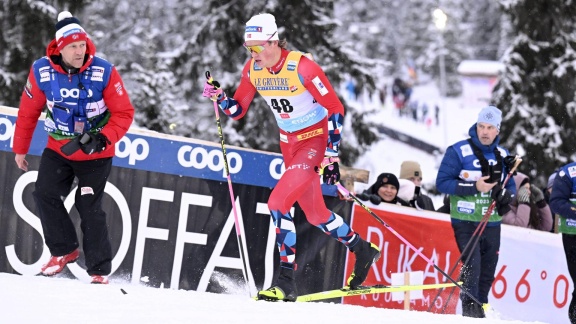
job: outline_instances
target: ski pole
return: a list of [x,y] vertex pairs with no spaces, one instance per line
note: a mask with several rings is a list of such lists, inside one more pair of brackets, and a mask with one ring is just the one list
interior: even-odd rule
[[417,253],[421,257],[430,265],[431,265],[443,275],[453,283],[465,293],[474,301],[480,305],[483,304],[466,290],[460,284],[441,269],[430,259],[417,249],[402,236],[397,232],[388,224],[379,217],[354,195],[352,194],[344,187],[339,183],[335,183],[339,191],[346,197],[352,198],[356,202],[372,216],[380,223],[384,226],[393,234],[411,249]]
[[[241,231],[238,215],[235,202],[231,178],[228,165],[227,157],[222,129],[220,120],[218,104],[214,99],[213,101],[217,127],[221,145],[221,149],[223,156],[225,173],[226,173],[230,197],[232,205],[233,212],[235,224],[235,227],[240,254],[243,266],[243,273],[250,297],[252,297],[251,295],[246,258],[244,254],[244,250]],[[207,79],[207,83],[212,86],[216,89],[220,88],[220,84],[212,78],[209,71],[206,71],[205,75]]]
[[[450,277],[457,267],[458,264],[462,259],[464,255],[468,250],[471,244],[470,252],[474,250],[480,237],[482,234],[496,205],[496,201],[493,199],[486,212],[480,222],[479,226],[477,226],[470,239],[462,251],[459,257],[455,262],[449,273]],[[523,160],[517,155],[513,166],[508,173],[503,183],[502,187],[505,187],[521,162]],[[438,299],[444,288],[441,288],[437,293],[437,294],[430,304],[428,311],[430,312],[437,299]],[[467,264],[472,254],[469,254],[463,265],[464,266]],[[454,290],[452,290],[447,300],[449,300]],[[446,302],[442,312],[443,313],[446,307],[448,302]],[[460,281],[460,275],[459,278]]]

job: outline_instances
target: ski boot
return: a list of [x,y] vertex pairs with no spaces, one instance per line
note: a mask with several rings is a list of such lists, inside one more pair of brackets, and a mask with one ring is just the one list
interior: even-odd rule
[[296,287],[294,279],[294,272],[295,264],[281,262],[280,269],[280,273],[275,285],[265,290],[258,292],[257,297],[258,300],[275,301],[288,301],[292,302],[296,301],[297,295]]
[[356,258],[354,269],[350,277],[348,278],[347,283],[351,289],[357,289],[365,281],[371,266],[375,262],[379,259],[381,255],[380,251],[376,245],[359,238],[359,242],[349,249],[355,254]]

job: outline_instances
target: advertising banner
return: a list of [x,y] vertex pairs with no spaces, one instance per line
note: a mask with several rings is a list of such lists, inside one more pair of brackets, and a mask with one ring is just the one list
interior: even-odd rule
[[[492,315],[502,319],[532,321],[539,321],[555,324],[569,324],[567,313],[574,287],[570,278],[563,249],[561,234],[557,234],[502,224],[500,252],[493,285],[489,297],[489,303],[492,309]],[[369,209],[388,224],[389,228],[382,225],[360,206],[354,206],[352,222],[353,228],[381,248],[382,257],[372,268],[365,284],[398,284],[392,281],[393,274],[423,271],[423,282],[409,282],[413,284],[429,284],[448,281],[440,273],[421,256],[395,236],[391,231],[394,230],[426,257],[446,273],[452,268],[459,255],[450,221],[449,215],[434,212],[418,211],[413,208],[384,204],[376,206],[368,204]],[[404,309],[404,301],[393,298],[392,293],[378,295],[347,297],[342,302],[348,304]],[[431,309],[432,312],[461,314],[461,306],[459,302],[460,289],[455,289],[451,297],[449,293],[453,288],[445,288]],[[411,298],[409,310],[427,310],[439,290],[423,291],[421,297]],[[349,255],[346,262],[345,279],[349,276],[353,270],[354,258]],[[458,279],[460,265],[451,276]]]
[[[423,271],[422,282],[411,282],[407,284],[434,284],[446,282],[446,278],[422,257],[418,254],[420,253],[432,261],[442,270],[447,273],[459,257],[459,252],[455,242],[451,226],[447,215],[437,213],[418,211],[413,208],[385,204],[384,210],[374,206],[370,209],[390,227],[382,225],[362,207],[355,205],[352,225],[354,229],[381,249],[382,255],[379,261],[373,265],[365,285],[392,285],[392,275],[396,273]],[[390,308],[404,309],[404,301],[394,301],[391,293],[367,296],[346,297],[344,303]],[[446,300],[452,289],[444,289],[432,310],[440,310],[445,309],[445,313],[455,313],[459,290],[455,291],[450,303],[445,307]],[[422,297],[411,301],[410,309],[422,311],[427,311],[439,290],[425,290]],[[347,259],[346,276],[351,274],[354,264],[353,257]],[[418,252],[408,245],[404,243],[390,230],[395,231],[413,246]],[[455,271],[452,277],[457,278],[460,272]],[[427,214],[438,215],[432,218]]]

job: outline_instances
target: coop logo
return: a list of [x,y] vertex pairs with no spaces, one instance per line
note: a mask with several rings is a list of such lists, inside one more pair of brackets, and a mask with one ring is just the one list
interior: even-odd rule
[[269,172],[272,178],[276,180],[279,180],[282,175],[285,171],[285,166],[282,158],[274,158],[270,163],[269,168]]
[[[473,165],[477,168],[481,168],[481,167],[480,163],[478,159],[476,159],[473,161]],[[496,160],[492,159],[488,159],[489,166],[490,165],[494,165],[498,162]]]
[[474,213],[475,207],[475,203],[472,202],[460,201],[457,204],[457,211],[460,213],[468,214],[470,215]]
[[145,139],[141,138],[137,138],[132,140],[125,136],[116,144],[116,156],[120,158],[128,158],[129,165],[135,165],[137,161],[143,161],[148,157],[150,149],[149,143]]
[[[80,94],[80,90],[76,88],[72,89],[61,88],[60,90],[60,94],[62,98],[75,98],[75,99],[79,98]],[[91,89],[88,89],[88,98],[92,97],[93,93]]]
[[[0,142],[10,141],[9,146],[10,147],[12,147],[13,139],[14,127],[15,129],[14,124],[8,119],[4,117],[0,118]],[[4,146],[6,145],[1,145]]]
[[[222,177],[226,177],[226,173],[223,155],[221,150],[215,149],[209,151],[202,147],[193,147],[189,145],[184,145],[178,150],[177,158],[180,165],[186,168],[190,168],[191,167],[200,170],[208,168],[212,171],[217,172],[222,171]],[[227,157],[228,167],[230,174],[241,172],[243,163],[242,158],[237,152],[227,152]]]

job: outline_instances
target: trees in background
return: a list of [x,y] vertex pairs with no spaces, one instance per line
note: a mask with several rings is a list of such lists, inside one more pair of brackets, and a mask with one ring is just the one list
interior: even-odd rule
[[85,5],[87,1],[81,0],[70,0],[52,1],[3,1],[0,7],[0,104],[8,105],[17,107],[31,66],[33,61],[45,55],[45,47],[55,34],[55,25],[58,13],[64,9],[59,10],[58,8],[64,8],[72,12],[80,11]]
[[536,0],[528,3],[519,2],[501,1],[506,12],[511,18],[516,37],[504,57],[505,70],[493,94],[493,102],[505,112],[502,125],[504,145],[526,158],[520,167],[534,179],[538,179],[540,184],[545,184],[548,176],[560,166],[576,159],[576,148],[574,144],[576,132],[576,23],[574,19],[576,8],[571,0],[548,1],[544,0]]
[[[372,90],[400,74],[405,63],[413,60],[434,78],[438,78],[439,38],[432,19],[432,10],[441,5],[449,18],[445,33],[448,94],[457,94],[456,67],[462,59],[503,59],[506,69],[494,93],[494,103],[506,112],[503,125],[505,145],[526,156],[524,166],[543,178],[560,165],[576,158],[572,141],[576,132],[575,71],[576,25],[572,18],[576,10],[571,0],[520,2],[481,0],[417,0],[311,1],[297,0],[283,3],[261,0],[209,1],[193,0],[167,0],[161,3],[145,2],[134,0],[5,1],[0,9],[0,104],[17,107],[31,63],[45,53],[45,47],[54,36],[54,26],[58,12],[68,10],[78,17],[95,42],[98,54],[116,65],[137,108],[136,122],[139,126],[162,132],[215,141],[218,137],[212,104],[201,96],[206,70],[210,70],[230,96],[234,93],[243,66],[249,56],[242,46],[245,22],[254,14],[268,12],[276,16],[281,36],[288,40],[289,48],[312,53],[336,88],[348,76],[354,78],[359,87]],[[276,124],[263,100],[257,97],[246,117],[237,123],[222,115],[227,144],[278,152]],[[342,161],[350,166],[377,137],[366,117],[347,106],[347,115]]]

